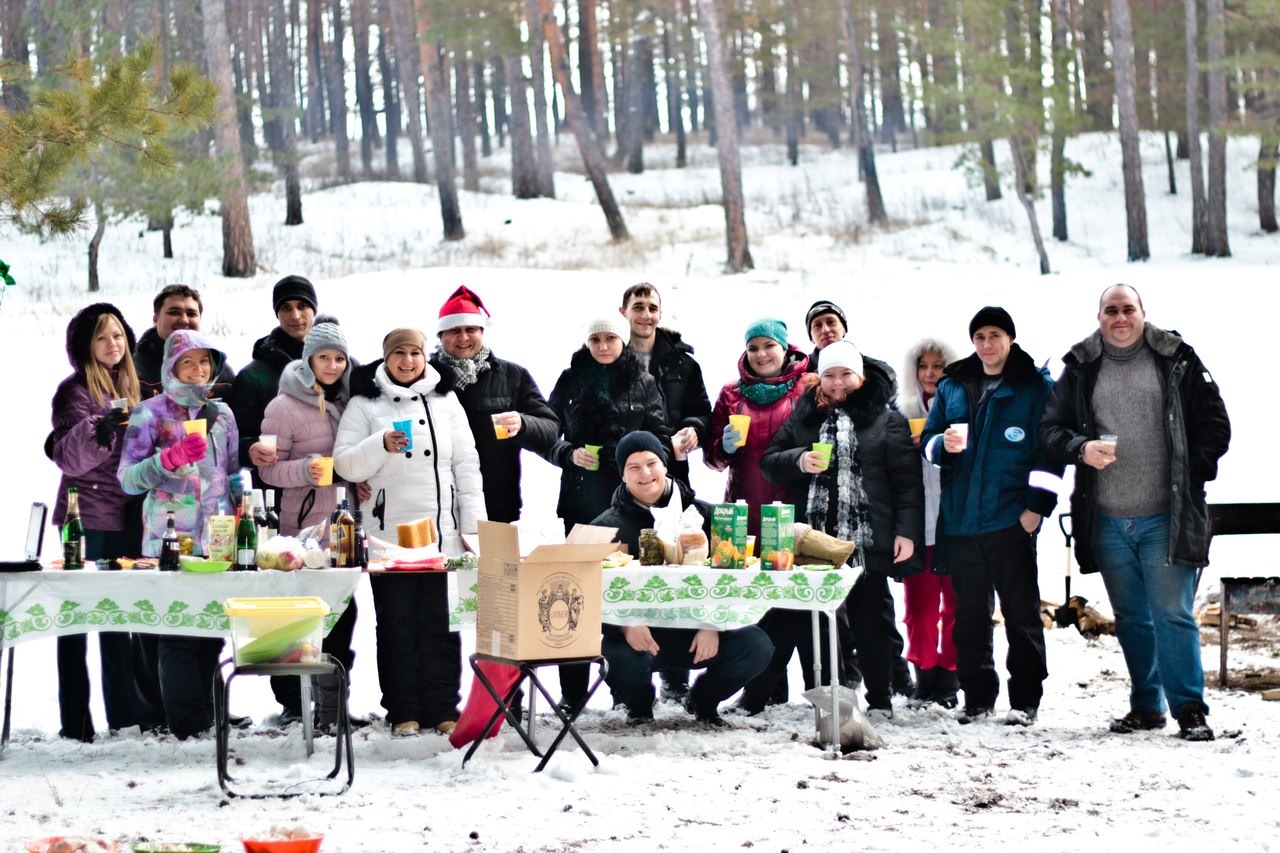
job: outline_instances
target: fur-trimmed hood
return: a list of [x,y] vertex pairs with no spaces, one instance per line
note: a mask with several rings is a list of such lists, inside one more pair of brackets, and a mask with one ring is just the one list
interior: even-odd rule
[[917,365],[921,357],[931,351],[941,352],[944,365],[948,365],[957,360],[956,350],[938,338],[923,338],[910,348],[904,356],[901,373],[903,379],[898,391],[897,401],[899,410],[909,419],[927,417],[927,410],[925,404],[924,392],[917,378]]
[[[1177,331],[1165,330],[1146,321],[1142,335],[1147,345],[1157,354],[1169,358],[1173,357],[1185,342]],[[1084,364],[1093,362],[1103,355],[1103,341],[1101,330],[1095,330],[1092,334],[1074,345],[1063,358],[1064,363],[1077,363]]]
[[[873,422],[894,400],[896,393],[896,383],[882,361],[871,360],[863,362],[865,374],[862,386],[837,405],[848,413],[856,427],[864,427]],[[821,388],[820,383],[804,393],[806,397],[811,397],[814,403],[813,408],[805,413],[806,422],[810,425],[824,420],[831,409],[822,405]]]
[[92,355],[93,335],[98,322],[103,314],[112,314],[120,324],[125,336],[128,350],[131,355],[136,348],[137,342],[133,331],[117,307],[109,303],[102,302],[89,305],[79,311],[68,324],[66,335],[66,351],[71,366],[78,371],[82,370],[88,365]]

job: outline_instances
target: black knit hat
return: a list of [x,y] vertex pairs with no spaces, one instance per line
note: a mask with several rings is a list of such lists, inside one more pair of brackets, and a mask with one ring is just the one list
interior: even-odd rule
[[273,290],[273,311],[278,313],[283,303],[290,300],[299,300],[309,305],[314,312],[318,306],[318,301],[315,289],[311,282],[303,276],[294,274],[284,277],[275,284]]
[[971,339],[977,330],[986,326],[994,326],[1004,331],[1011,339],[1016,337],[1016,331],[1014,321],[1008,312],[1000,306],[986,306],[979,310],[974,316],[969,325],[969,335]]
[[615,455],[618,469],[620,474],[624,472],[627,460],[634,453],[645,451],[653,452],[666,464],[666,453],[661,441],[651,432],[643,430],[636,430],[625,435],[618,443],[615,450]]
[[73,368],[79,369],[87,366],[92,358],[92,343],[96,327],[100,317],[104,314],[111,314],[118,320],[125,335],[128,350],[132,353],[136,347],[136,339],[133,331],[118,308],[112,304],[103,302],[89,305],[79,311],[68,324],[66,335],[66,352]]
[[818,300],[811,305],[806,314],[805,327],[807,332],[811,330],[813,320],[818,316],[829,313],[837,316],[844,328],[845,334],[848,334],[848,327],[847,318],[843,310],[831,300]]

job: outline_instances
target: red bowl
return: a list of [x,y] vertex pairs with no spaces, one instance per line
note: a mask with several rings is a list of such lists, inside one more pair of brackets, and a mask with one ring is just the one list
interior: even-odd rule
[[243,838],[242,842],[246,853],[318,853],[323,839],[323,834],[305,838],[283,839],[255,839]]

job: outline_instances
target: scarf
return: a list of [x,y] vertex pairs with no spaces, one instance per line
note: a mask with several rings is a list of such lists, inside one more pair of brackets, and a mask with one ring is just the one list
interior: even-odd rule
[[794,386],[796,381],[794,377],[784,382],[778,383],[770,383],[766,380],[749,383],[745,380],[740,378],[738,384],[740,391],[746,399],[755,404],[767,406],[786,396]]
[[[868,517],[869,501],[863,483],[856,431],[849,413],[841,408],[834,408],[819,427],[819,441],[832,444],[833,449],[827,471],[812,477],[808,493],[807,518],[810,525],[843,540],[856,542],[857,547],[849,562],[850,566],[859,567],[865,564],[864,554],[874,543]],[[831,483],[834,479],[835,489],[835,521],[830,516]]]
[[482,347],[473,357],[463,359],[452,357],[445,352],[442,346],[438,344],[434,354],[442,362],[450,366],[454,370],[456,377],[454,384],[454,391],[459,392],[476,383],[481,373],[488,371],[491,367],[489,362],[490,350],[487,345]]

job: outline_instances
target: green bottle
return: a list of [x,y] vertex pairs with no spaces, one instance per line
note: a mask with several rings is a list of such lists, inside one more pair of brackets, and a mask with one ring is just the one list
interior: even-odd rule
[[236,531],[236,553],[233,571],[256,571],[257,529],[253,516],[252,493],[246,493],[242,499],[241,512]]
[[69,570],[84,569],[84,528],[80,513],[77,487],[69,487],[67,491],[67,505],[66,514],[61,531],[61,537],[63,548],[63,568]]

